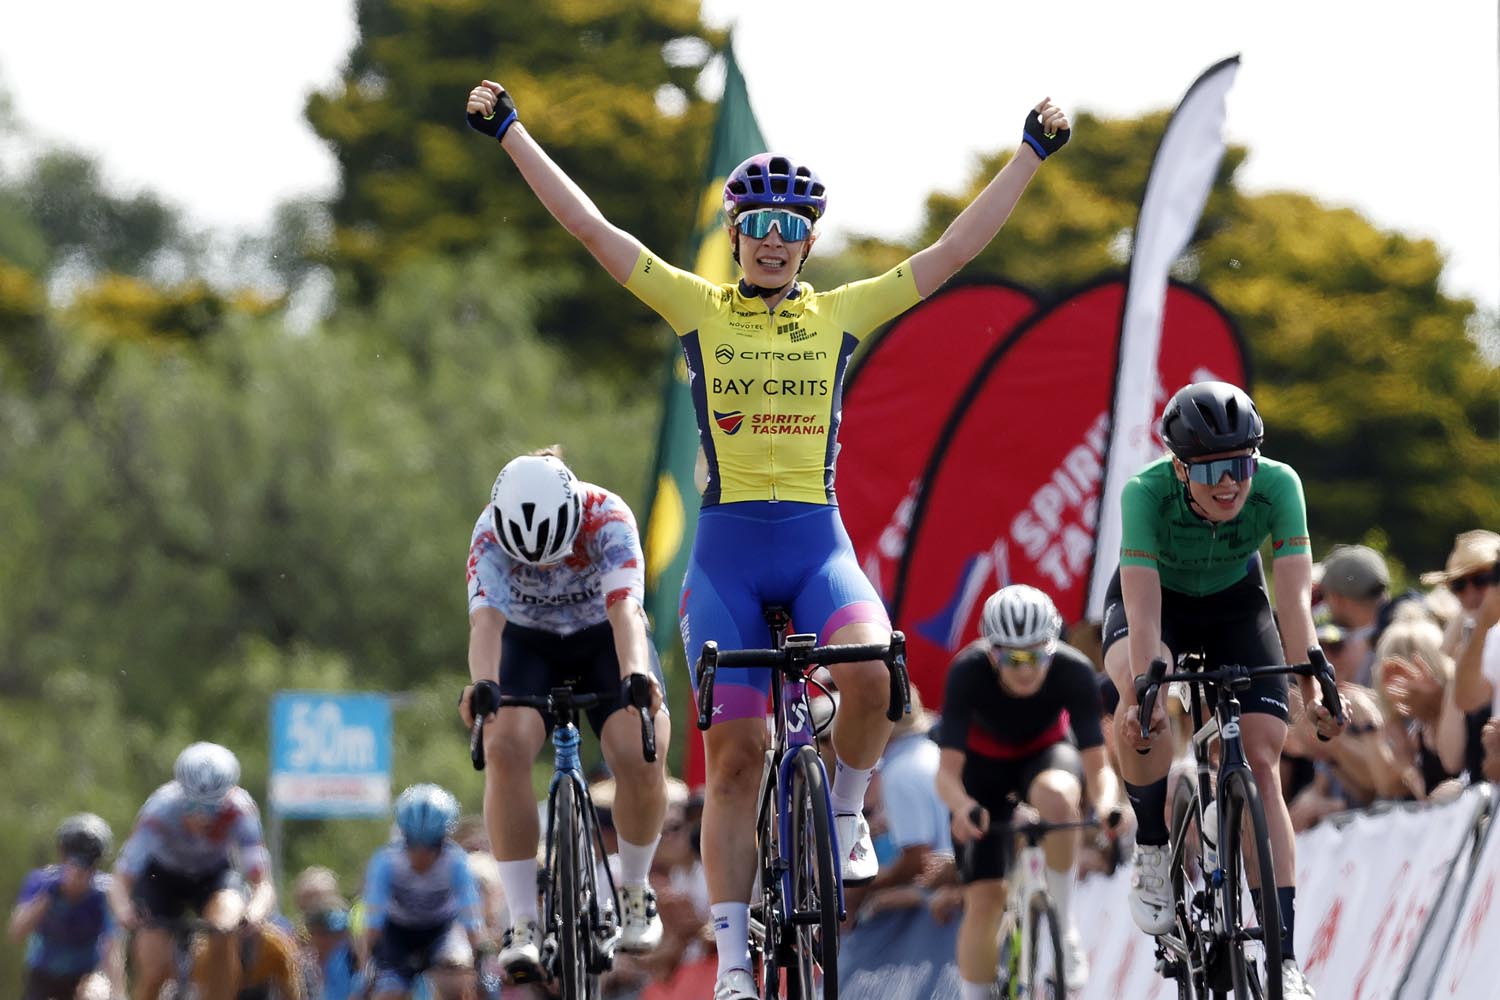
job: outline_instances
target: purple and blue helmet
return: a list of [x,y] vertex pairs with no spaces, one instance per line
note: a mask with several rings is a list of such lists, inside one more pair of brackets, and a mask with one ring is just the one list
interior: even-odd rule
[[742,210],[753,207],[807,208],[815,221],[825,213],[827,204],[826,188],[822,181],[812,169],[781,154],[766,152],[751,157],[737,166],[727,179],[724,190],[724,208],[731,220]]

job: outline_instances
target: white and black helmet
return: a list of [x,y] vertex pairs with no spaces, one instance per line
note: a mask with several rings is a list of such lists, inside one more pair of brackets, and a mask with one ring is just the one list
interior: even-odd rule
[[983,607],[981,625],[983,635],[990,644],[1015,648],[1035,648],[1055,645],[1062,628],[1062,619],[1051,598],[1041,590],[1025,584],[1012,584],[1002,588],[989,597]]
[[240,765],[234,753],[224,746],[208,742],[197,742],[188,746],[179,754],[174,767],[174,779],[188,799],[204,805],[215,805],[222,801],[237,784],[240,777]]
[[501,471],[493,486],[491,513],[498,541],[506,553],[520,561],[533,564],[555,563],[569,553],[579,530],[582,518],[581,485],[564,463],[554,456],[521,456],[508,463]]

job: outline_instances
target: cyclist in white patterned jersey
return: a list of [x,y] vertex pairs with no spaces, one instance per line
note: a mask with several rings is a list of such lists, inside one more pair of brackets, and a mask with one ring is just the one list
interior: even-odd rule
[[[174,780],[159,787],[142,806],[134,829],[119,854],[110,891],[110,903],[121,926],[136,932],[133,948],[135,982],[132,996],[137,1000],[154,1000],[171,973],[173,952],[172,925],[191,908],[211,927],[203,960],[208,970],[204,983],[206,1000],[230,1000],[240,980],[237,929],[260,927],[273,913],[276,897],[257,808],[249,793],[238,786],[239,764],[233,752],[216,744],[200,742],[183,749],[174,767]],[[248,900],[241,890],[241,877],[250,890]]]
[[[494,695],[545,696],[556,685],[615,697],[587,714],[619,789],[612,814],[619,837],[621,950],[647,952],[660,942],[662,927],[648,876],[666,812],[665,753],[649,764],[642,759],[638,710],[629,705],[629,685],[648,684],[659,746],[669,746],[670,730],[661,695],[660,667],[648,638],[643,608],[644,560],[634,516],[622,499],[604,488],[578,481],[553,450],[516,458],[503,468],[472,533],[467,572],[470,616],[469,683],[460,699],[460,715],[471,726],[476,687],[485,686],[492,705]],[[485,819],[511,915],[498,961],[515,981],[529,981],[541,975],[535,858],[540,834],[530,770],[553,722],[532,708],[506,707],[491,715],[485,729],[486,771]]]

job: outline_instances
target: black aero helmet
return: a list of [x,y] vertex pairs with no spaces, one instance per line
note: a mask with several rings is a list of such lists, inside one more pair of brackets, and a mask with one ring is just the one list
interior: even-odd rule
[[1207,455],[1259,447],[1264,437],[1264,424],[1250,396],[1239,387],[1223,381],[1201,381],[1184,386],[1168,402],[1161,421],[1161,434],[1168,448],[1181,460],[1190,461]]

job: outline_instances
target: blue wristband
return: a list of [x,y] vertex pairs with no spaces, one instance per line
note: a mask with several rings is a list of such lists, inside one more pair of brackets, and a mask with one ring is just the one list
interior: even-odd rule
[[511,110],[509,114],[501,122],[495,135],[496,141],[502,141],[507,131],[517,120],[518,116],[517,111]]

